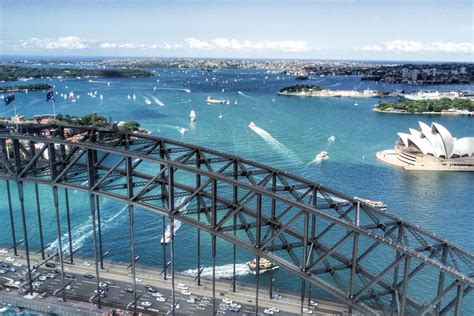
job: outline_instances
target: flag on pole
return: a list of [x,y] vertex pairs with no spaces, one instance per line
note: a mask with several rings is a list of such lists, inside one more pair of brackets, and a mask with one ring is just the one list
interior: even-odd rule
[[46,102],[50,101],[48,100],[53,100],[53,102],[55,101],[54,98],[54,93],[52,89],[50,89],[47,94],[46,97]]
[[5,105],[7,105],[13,101],[15,100],[15,96],[13,92],[10,92],[6,98],[4,99],[5,103]]

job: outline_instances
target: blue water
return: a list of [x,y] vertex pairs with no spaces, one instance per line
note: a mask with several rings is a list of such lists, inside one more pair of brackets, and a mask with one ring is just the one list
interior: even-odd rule
[[[371,110],[378,99],[356,100],[349,98],[310,98],[277,96],[275,91],[284,86],[301,83],[289,77],[258,70],[221,70],[209,73],[193,69],[156,69],[160,76],[156,78],[102,79],[50,79],[50,83],[56,86],[56,113],[81,115],[91,112],[100,113],[115,120],[137,120],[155,135],[210,147],[281,168],[352,195],[383,201],[387,203],[391,212],[442,236],[474,253],[473,225],[474,197],[473,193],[474,173],[420,172],[408,172],[382,164],[375,159],[375,152],[393,147],[399,131],[407,132],[410,127],[417,128],[420,120],[428,124],[435,121],[447,127],[455,137],[474,136],[474,119],[470,117],[458,117],[394,115],[376,113]],[[128,241],[122,235],[128,226],[128,215],[121,205],[108,200],[102,200],[104,249],[110,250],[110,259],[128,261]],[[162,265],[160,240],[162,218],[142,211],[136,214],[137,231],[136,236],[137,251],[142,264]],[[83,202],[87,196],[77,192],[71,192],[73,233],[82,255],[92,255],[92,240],[90,218]],[[421,86],[392,85],[363,82],[357,77],[334,76],[316,78],[302,83],[340,89],[419,90]],[[183,225],[177,233],[178,242],[176,268],[182,271],[194,268],[195,230]],[[52,104],[44,102],[45,92],[17,93],[16,100],[17,112],[27,117],[43,113],[52,113]],[[54,216],[51,199],[43,199],[44,222],[48,244],[56,239]],[[31,227],[32,245],[38,247],[35,206],[28,203],[28,223]],[[231,246],[220,241],[218,265],[223,266],[231,261]],[[255,278],[246,272],[243,264],[251,258],[250,254],[239,251],[238,260],[242,265],[241,280],[250,282]],[[208,96],[230,99],[231,105],[207,105],[204,99]],[[318,164],[311,162],[321,150],[329,151],[330,159]],[[5,225],[0,236],[0,244],[11,243],[9,226]],[[282,288],[298,288],[291,279],[279,278],[276,283]],[[74,103],[60,98],[59,94],[72,92],[81,97]],[[472,86],[430,86],[429,89],[453,89],[474,90]],[[271,135],[261,136],[247,127],[251,121]],[[8,223],[5,200],[1,198],[0,222]],[[0,116],[13,116],[13,107],[0,107]],[[210,264],[210,246],[203,250],[204,265]],[[191,109],[197,112],[197,121],[192,125],[188,117]],[[16,209],[17,231],[20,237],[21,228],[18,208]],[[86,94],[95,91],[104,98],[92,98]],[[46,196],[51,196],[50,188],[40,188]],[[333,134],[336,138],[335,142],[329,144],[328,139]],[[134,94],[137,100],[129,100],[126,96]],[[5,184],[1,182],[0,189],[4,193]],[[157,87],[156,99],[153,94],[153,87]],[[211,244],[208,237],[203,237],[205,243]],[[153,104],[145,104],[147,97]],[[29,82],[43,82],[46,80],[33,80]],[[284,277],[285,271],[277,271]]]

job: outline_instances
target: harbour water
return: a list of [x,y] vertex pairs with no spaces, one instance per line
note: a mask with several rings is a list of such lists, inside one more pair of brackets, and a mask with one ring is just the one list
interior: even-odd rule
[[[32,80],[28,83],[45,82],[55,85],[57,113],[75,115],[97,112],[115,120],[136,120],[155,135],[201,145],[237,155],[283,169],[354,196],[384,201],[391,212],[442,236],[469,251],[474,252],[472,233],[474,227],[473,204],[474,173],[422,172],[408,172],[385,165],[376,160],[375,152],[392,147],[397,139],[397,132],[417,128],[419,119],[428,124],[435,121],[447,127],[455,137],[474,136],[474,118],[462,116],[430,116],[386,114],[373,112],[372,108],[380,99],[358,99],[344,98],[315,98],[277,96],[275,91],[285,86],[301,83],[292,77],[269,73],[262,70],[220,70],[213,72],[204,72],[194,69],[156,69],[160,77],[119,79],[115,78]],[[104,199],[102,207],[102,223],[104,248],[110,251],[109,259],[128,261],[128,237],[120,237],[128,228],[128,214],[122,205]],[[136,211],[137,231],[135,241],[141,264],[161,266],[161,217],[145,211]],[[88,256],[92,254],[92,226],[83,193],[73,192],[71,197],[73,236],[80,255]],[[312,79],[302,83],[340,89],[419,90],[420,86],[387,85],[360,81],[358,77],[333,76]],[[188,273],[195,269],[195,230],[183,224],[177,232],[176,269]],[[16,92],[17,112],[26,117],[44,113],[52,113],[52,104],[45,102],[45,92],[27,92]],[[47,243],[52,243],[49,249],[54,249],[56,236],[52,198],[42,201],[43,221]],[[33,247],[39,248],[36,207],[32,199],[27,201],[27,220],[30,227],[30,242]],[[0,198],[1,245],[7,246],[11,241],[6,199]],[[218,264],[224,277],[228,277],[232,250],[229,244],[220,241]],[[249,253],[238,251],[238,276],[241,281],[252,282],[255,278],[244,264],[253,257]],[[277,276],[277,287],[295,289],[300,286],[291,279]],[[208,96],[231,101],[229,105],[208,105],[205,101]],[[18,239],[23,237],[19,208],[15,212]],[[453,89],[474,90],[472,86],[424,87],[428,89]],[[13,106],[1,107],[0,117],[13,116]],[[204,247],[203,266],[210,266],[210,247]],[[328,151],[330,158],[319,162],[313,161],[320,151]],[[74,102],[60,98],[60,94],[68,94],[72,91],[79,98]],[[189,112],[196,111],[196,122],[190,123]],[[40,188],[47,195],[51,196],[50,188]],[[5,182],[0,184],[0,192],[5,192]],[[249,122],[254,122],[257,128],[248,128]],[[88,96],[96,92],[104,98]],[[335,136],[335,141],[327,141],[330,136]],[[210,244],[210,239],[205,237],[204,242]],[[283,277],[285,271],[276,271]],[[65,228],[65,213],[62,218]]]

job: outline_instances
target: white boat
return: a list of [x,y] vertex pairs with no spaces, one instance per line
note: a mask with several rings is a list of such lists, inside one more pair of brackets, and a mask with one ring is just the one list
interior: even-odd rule
[[321,152],[316,156],[315,161],[320,161],[329,159],[329,157],[328,152],[324,151]]
[[136,95],[134,93],[132,97],[134,101],[135,99],[136,101]]
[[219,118],[220,119],[223,117],[221,112],[220,111]]
[[103,100],[103,96],[104,95],[100,94],[100,100]]
[[356,101],[355,100],[354,106],[358,106],[358,102]]
[[144,100],[144,102],[148,105],[152,104],[152,101],[148,98],[145,97]]
[[129,96],[128,94],[127,97],[130,101],[131,97],[130,94]]
[[[168,225],[165,231],[165,237],[163,240],[163,236],[161,237],[160,242],[162,244],[168,244],[171,240],[171,235],[170,226]],[[177,230],[180,228],[181,224],[181,222],[176,220],[174,224],[174,234],[176,235]]]
[[214,97],[208,96],[206,100],[207,103],[210,104],[228,104],[226,105],[230,104],[229,100],[223,99],[216,99],[212,98]]
[[192,109],[189,116],[191,121],[191,122],[195,122],[196,120],[196,112],[193,110]]
[[336,137],[332,135],[332,137],[331,135],[328,139],[328,142],[334,142],[336,139]]
[[256,126],[254,122],[252,121],[251,121],[248,126],[250,128],[255,128]]

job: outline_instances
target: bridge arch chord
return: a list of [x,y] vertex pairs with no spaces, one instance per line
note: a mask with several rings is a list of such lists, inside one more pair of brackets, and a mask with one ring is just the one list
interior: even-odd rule
[[[49,184],[80,190],[118,200],[174,218],[233,243],[281,266],[308,282],[327,291],[353,308],[368,314],[390,311],[402,314],[436,310],[443,314],[453,309],[460,314],[460,306],[473,287],[474,256],[444,239],[387,212],[371,206],[361,200],[280,170],[214,150],[148,135],[87,128],[34,125],[24,127],[17,133],[0,135],[0,178]],[[433,285],[433,291],[421,294],[412,290],[413,284],[427,280]],[[169,192],[173,192],[172,201],[184,196],[184,201],[170,209],[164,206],[170,199]],[[131,160],[131,170],[127,178],[126,162]],[[88,174],[94,178],[94,185],[87,184]],[[74,142],[67,139],[69,133],[76,135]],[[86,156],[93,160],[88,169]]]

